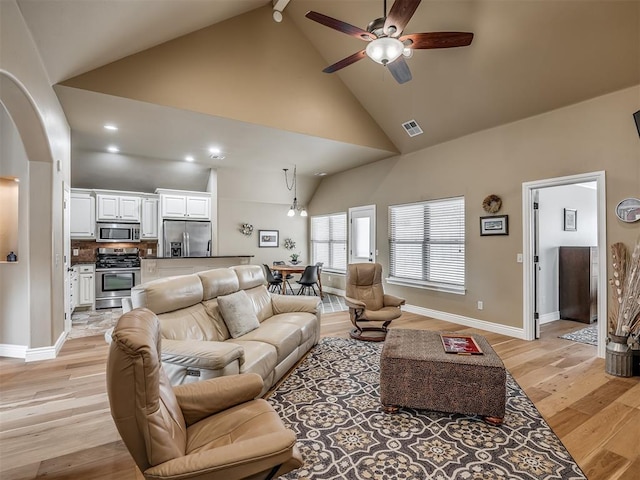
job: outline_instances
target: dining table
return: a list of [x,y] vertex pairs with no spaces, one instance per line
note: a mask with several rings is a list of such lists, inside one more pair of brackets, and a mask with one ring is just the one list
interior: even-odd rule
[[[287,265],[278,264],[270,266],[271,270],[280,272],[282,276],[282,295],[286,294],[286,285],[287,283],[286,278],[287,274],[302,274],[307,266],[303,265]],[[318,276],[318,285],[321,299],[323,298],[322,285],[320,280],[320,276]]]

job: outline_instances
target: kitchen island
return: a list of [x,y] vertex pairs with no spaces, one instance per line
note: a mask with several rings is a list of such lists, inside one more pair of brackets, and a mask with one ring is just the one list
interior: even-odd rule
[[250,264],[253,255],[240,255],[236,256],[219,256],[186,258],[182,257],[156,258],[141,258],[141,283],[172,276],[191,274],[201,271],[238,265]]

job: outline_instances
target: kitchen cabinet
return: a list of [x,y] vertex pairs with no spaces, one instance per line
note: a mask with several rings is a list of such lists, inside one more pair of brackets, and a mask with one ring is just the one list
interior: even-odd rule
[[71,311],[78,307],[89,307],[94,310],[95,300],[95,266],[91,264],[81,264],[73,266],[71,270],[70,295],[70,307]]
[[140,222],[141,217],[140,210],[141,201],[140,197],[99,194],[97,196],[97,221],[127,222]]
[[211,198],[209,194],[199,195],[160,194],[161,212],[161,217],[168,219],[182,219],[205,220],[210,220],[210,212]]
[[95,239],[95,211],[95,197],[87,193],[71,192],[70,198],[70,235],[72,239]]
[[79,265],[75,267],[78,269],[78,298],[76,306],[88,306],[92,308],[94,307],[95,299],[95,269],[94,265]]
[[141,220],[141,228],[140,239],[158,239],[158,198],[142,198],[141,211],[142,215]]
[[597,305],[598,261],[597,247],[581,246],[571,247],[559,247],[559,302],[560,318],[588,323],[597,321]]

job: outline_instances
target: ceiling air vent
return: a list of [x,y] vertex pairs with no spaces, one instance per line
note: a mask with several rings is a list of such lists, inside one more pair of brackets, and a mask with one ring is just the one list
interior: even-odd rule
[[411,120],[402,124],[402,126],[411,138],[420,134],[424,133],[420,126],[419,126],[415,120]]

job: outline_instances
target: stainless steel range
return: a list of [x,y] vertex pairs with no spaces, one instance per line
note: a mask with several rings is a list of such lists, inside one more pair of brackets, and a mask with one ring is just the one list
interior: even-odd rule
[[96,288],[96,309],[109,308],[118,308],[122,306],[122,298],[130,296],[132,287],[140,283],[140,261],[138,248],[98,248],[97,253],[95,290]]

